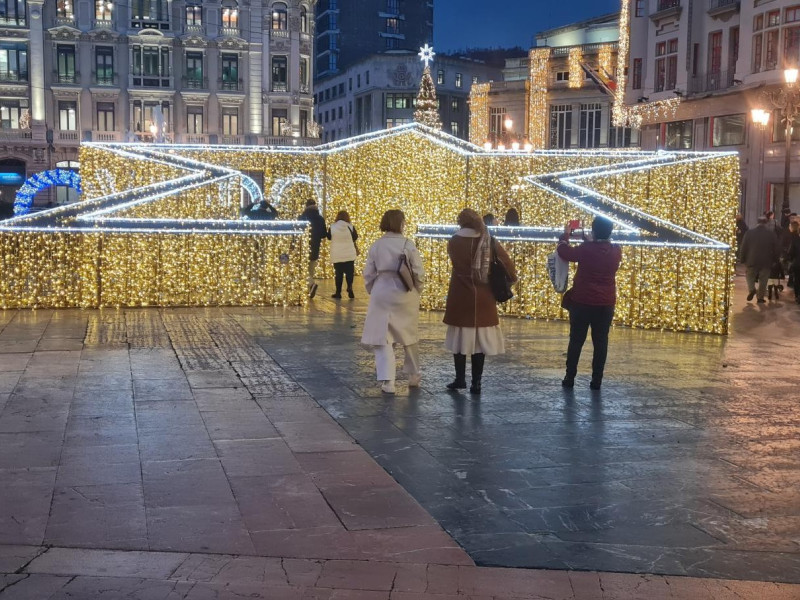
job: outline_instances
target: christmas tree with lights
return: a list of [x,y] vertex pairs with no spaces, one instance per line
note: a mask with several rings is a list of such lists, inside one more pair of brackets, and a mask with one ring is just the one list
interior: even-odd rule
[[414,121],[439,130],[443,127],[442,126],[439,113],[435,87],[431,74],[429,63],[435,54],[432,48],[426,44],[420,51],[419,55],[425,64],[425,66],[420,84],[420,88],[416,100],[416,109],[414,113]]

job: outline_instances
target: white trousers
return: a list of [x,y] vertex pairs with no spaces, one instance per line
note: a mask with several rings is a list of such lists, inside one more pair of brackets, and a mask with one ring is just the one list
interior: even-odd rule
[[308,264],[307,275],[307,280],[309,289],[315,282],[314,278],[316,269],[319,261],[317,260],[310,260]]
[[[377,381],[394,381],[396,378],[396,358],[392,344],[386,344],[382,346],[373,346],[375,357],[377,377]],[[408,345],[403,347],[405,356],[403,370],[406,375],[415,375],[420,373],[418,344]]]

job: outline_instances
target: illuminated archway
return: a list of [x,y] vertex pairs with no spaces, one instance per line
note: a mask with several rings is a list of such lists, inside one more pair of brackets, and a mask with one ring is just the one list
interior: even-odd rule
[[14,212],[15,216],[27,215],[33,205],[35,195],[41,191],[54,186],[66,186],[76,190],[77,194],[82,194],[81,181],[80,176],[74,171],[67,169],[54,169],[35,174],[27,179],[16,193],[14,205]]

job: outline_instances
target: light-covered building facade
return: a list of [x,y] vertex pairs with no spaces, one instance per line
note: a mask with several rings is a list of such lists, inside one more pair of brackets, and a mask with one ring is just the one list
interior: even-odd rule
[[[315,142],[313,128],[314,0],[130,0],[122,4],[111,0],[12,0],[0,3],[0,202],[6,212],[24,176],[54,167],[78,168],[77,155],[81,141],[164,141],[178,143],[272,144],[277,143],[302,144]],[[56,203],[69,200],[70,191],[60,190],[42,200]]]
[[613,14],[538,33],[535,46],[525,58],[507,59],[502,80],[476,88],[471,99],[471,141],[477,144],[508,147],[529,144],[535,148],[589,148],[626,147],[638,144],[637,132],[629,128],[616,128],[611,124],[614,88],[613,75],[616,71],[618,47],[618,14]]
[[[784,68],[800,67],[800,2],[789,0],[759,0],[743,2],[728,0],[706,0],[702,2],[683,0],[633,0],[630,4],[630,50],[625,100],[627,104],[644,103],[678,97],[682,100],[671,116],[643,122],[640,142],[644,149],[736,150],[739,154],[742,178],[740,210],[750,225],[766,209],[780,210],[783,196],[785,156],[785,128],[780,111],[775,111],[764,94],[784,84]],[[792,210],[800,212],[800,145],[792,143],[790,151],[790,202]],[[752,122],[752,108],[763,108],[773,112],[765,129]],[[800,141],[800,123],[795,123],[791,141]]]

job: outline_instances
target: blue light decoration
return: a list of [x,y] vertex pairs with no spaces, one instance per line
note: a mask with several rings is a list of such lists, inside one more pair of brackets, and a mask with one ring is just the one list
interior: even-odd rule
[[66,186],[76,190],[77,194],[82,194],[81,181],[79,174],[74,171],[67,169],[53,169],[34,174],[26,180],[17,192],[15,196],[14,207],[14,216],[20,216],[25,215],[30,212],[36,194],[45,189],[55,186]]

